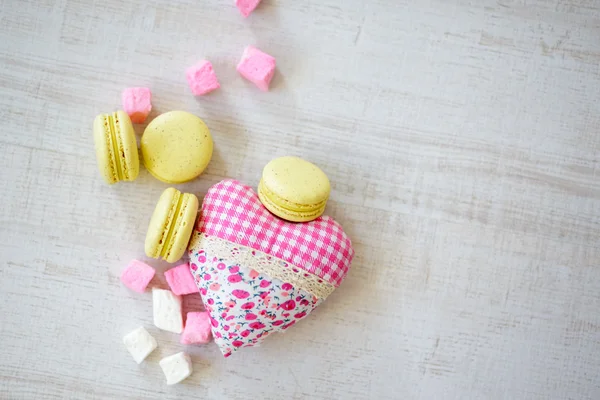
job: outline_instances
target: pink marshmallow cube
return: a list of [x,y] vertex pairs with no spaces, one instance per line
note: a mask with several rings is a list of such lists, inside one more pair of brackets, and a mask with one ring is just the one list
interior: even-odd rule
[[143,293],[154,276],[156,271],[147,264],[137,260],[132,260],[121,274],[121,280],[125,286],[134,291],[141,293]]
[[206,60],[202,60],[187,69],[186,74],[187,80],[191,90],[194,95],[204,95],[221,87],[220,86],[217,77],[210,62]]
[[237,67],[237,71],[246,79],[254,83],[257,87],[263,91],[269,91],[269,86],[274,74],[276,66],[276,60],[271,56],[263,52],[252,46],[248,46],[245,50],[241,59]]
[[126,88],[122,93],[122,100],[123,110],[130,116],[132,123],[143,123],[146,119],[151,110],[151,92],[149,88],[141,87]]
[[236,5],[239,10],[244,17],[248,17],[254,10],[259,4],[262,0],[236,0]]
[[164,273],[166,279],[170,287],[172,292],[177,295],[185,295],[199,292],[195,282],[188,263],[186,263],[175,267],[168,270]]
[[208,312],[188,312],[184,330],[179,341],[183,344],[201,344],[210,342],[211,338],[211,324]]

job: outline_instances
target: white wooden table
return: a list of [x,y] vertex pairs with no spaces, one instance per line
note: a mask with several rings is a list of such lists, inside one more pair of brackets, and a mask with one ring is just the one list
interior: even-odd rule
[[[267,0],[245,21],[229,0],[102,0],[0,0],[0,164],[0,267],[0,399],[113,399],[136,398],[268,399],[599,399],[600,389],[600,3],[594,0],[420,0]],[[202,116],[212,130],[217,149],[205,175],[179,188],[203,195],[209,186],[229,176],[255,186],[265,163],[277,156],[295,153],[324,168],[334,185],[328,213],[338,219],[353,238],[357,255],[348,279],[312,316],[285,334],[224,360],[215,345],[189,348],[196,372],[184,384],[167,388],[157,360],[184,348],[176,336],[152,326],[151,296],[132,293],[120,284],[119,273],[131,258],[144,258],[143,243],[147,224],[159,194],[167,187],[143,170],[137,182],[109,187],[102,182],[95,163],[91,127],[95,114],[118,109],[123,87],[144,85],[153,88],[154,115],[177,108]],[[235,65],[247,44],[253,44],[277,57],[278,69],[271,93],[262,93],[236,74]],[[184,69],[203,57],[212,60],[223,88],[204,98],[193,98],[185,80]],[[122,345],[122,335],[142,324],[158,339],[160,348],[138,368]],[[199,309],[199,299],[186,299],[186,309]],[[162,272],[168,265],[152,262]]]

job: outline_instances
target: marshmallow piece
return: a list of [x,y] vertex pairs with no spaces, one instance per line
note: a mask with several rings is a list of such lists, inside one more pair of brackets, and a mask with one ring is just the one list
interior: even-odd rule
[[122,93],[122,100],[123,110],[130,116],[132,123],[143,123],[146,119],[151,110],[151,92],[149,88],[143,87],[134,87],[132,88],[126,88]]
[[276,60],[271,56],[263,52],[252,46],[248,46],[245,50],[241,59],[237,67],[237,71],[245,78],[255,84],[261,91],[269,91],[269,86],[274,74],[276,66]]
[[171,385],[179,383],[191,375],[192,371],[192,363],[190,357],[185,352],[182,352],[163,358],[159,363],[167,380],[167,385]]
[[185,295],[195,293],[199,290],[195,282],[188,263],[186,263],[167,270],[164,274],[166,279],[173,293],[177,295]]
[[262,0],[236,0],[236,5],[239,10],[244,17],[248,17],[251,14],[261,1]]
[[140,293],[144,292],[147,286],[154,276],[156,271],[148,265],[138,260],[132,260],[121,274],[121,280],[125,286],[132,290]]
[[155,289],[152,290],[153,298],[153,314],[155,326],[163,330],[164,330],[176,333],[181,333],[183,329],[182,310],[182,301],[181,297],[174,294],[170,290]]
[[186,77],[192,93],[197,96],[206,94],[220,88],[220,85],[211,63],[206,60],[202,60],[190,67],[186,71]]
[[124,335],[123,341],[127,349],[138,365],[153,351],[157,348],[157,342],[147,331],[144,327],[139,327],[125,336]]
[[201,344],[210,342],[211,338],[211,324],[208,312],[188,312],[184,330],[179,341],[183,344]]

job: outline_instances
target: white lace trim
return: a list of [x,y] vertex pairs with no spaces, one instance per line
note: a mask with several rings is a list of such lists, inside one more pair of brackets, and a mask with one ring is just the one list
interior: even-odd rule
[[335,286],[325,281],[319,277],[285,261],[267,254],[261,251],[244,246],[213,236],[209,236],[196,231],[193,236],[189,246],[189,251],[198,251],[202,249],[209,251],[219,258],[226,259],[255,270],[258,272],[291,284],[296,287],[304,290],[323,300],[335,290]]

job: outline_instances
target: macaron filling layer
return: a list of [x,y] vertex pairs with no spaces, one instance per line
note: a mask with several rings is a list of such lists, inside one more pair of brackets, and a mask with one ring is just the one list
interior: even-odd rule
[[[113,151],[117,174],[119,180],[124,180],[124,170],[126,169],[124,165],[124,155],[122,151],[122,142],[120,139],[120,132],[118,122],[118,118],[116,113],[109,117],[109,124],[111,135],[111,140]],[[119,155],[123,155],[122,157]]]

